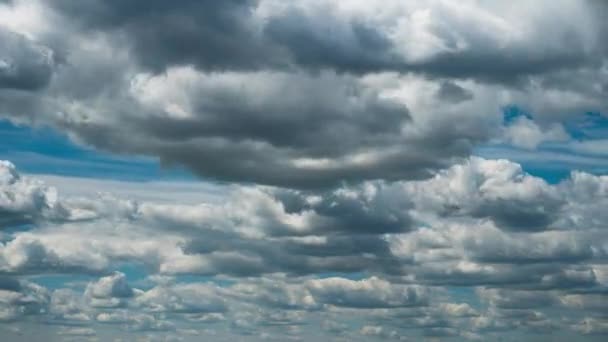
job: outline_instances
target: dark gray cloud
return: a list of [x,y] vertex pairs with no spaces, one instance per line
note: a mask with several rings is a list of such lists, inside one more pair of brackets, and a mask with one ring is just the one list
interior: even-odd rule
[[5,290],[16,292],[20,291],[22,287],[20,281],[17,279],[10,277],[6,277],[2,276],[4,277],[0,277],[0,289]]
[[[184,165],[203,177],[222,181],[249,182],[293,188],[322,188],[374,179],[395,180],[423,178],[470,154],[474,147],[500,133],[500,125],[499,108],[495,94],[479,98],[477,85],[486,81],[511,84],[516,80],[574,72],[597,58],[597,31],[581,29],[576,22],[563,27],[549,22],[546,29],[557,33],[535,45],[536,27],[546,22],[545,18],[525,17],[534,35],[519,35],[508,25],[511,14],[489,5],[487,13],[471,12],[473,24],[463,23],[451,8],[441,5],[418,5],[379,17],[374,13],[327,3],[278,4],[265,1],[188,1],[170,5],[162,1],[61,1],[44,4],[57,15],[48,16],[53,28],[36,34],[38,40],[52,47],[62,66],[54,69],[31,63],[19,68],[20,88],[46,90],[37,95],[0,91],[0,112],[16,121],[48,124],[67,132],[79,142],[113,152],[158,156],[163,163]],[[399,15],[411,19],[418,10],[429,10],[429,24],[418,27],[399,24]],[[440,100],[421,109],[419,100],[429,92],[417,87],[419,82],[430,82]],[[505,225],[522,225],[512,218],[522,213],[516,211],[501,218]],[[536,212],[526,212],[526,222],[546,223]],[[590,16],[587,6],[572,6],[580,17]],[[420,29],[429,40],[418,40],[415,29]],[[579,87],[577,91],[587,94],[595,87]],[[400,94],[421,92],[405,100]],[[409,89],[409,77],[413,78],[416,90]],[[469,82],[466,90],[458,83]],[[534,45],[534,54],[526,53]]]
[[[394,180],[425,177],[434,169],[443,167],[454,158],[466,156],[474,145],[485,138],[488,132],[474,128],[468,131],[449,131],[453,134],[436,134],[442,139],[427,139],[405,136],[401,130],[415,125],[406,106],[396,101],[381,98],[378,93],[351,77],[325,73],[315,76],[299,73],[212,74],[205,76],[189,69],[184,69],[142,81],[135,90],[142,101],[167,101],[161,97],[146,100],[147,93],[156,87],[166,88],[169,83],[177,82],[172,91],[182,87],[189,101],[175,104],[163,110],[148,107],[146,103],[136,103],[120,94],[106,100],[109,107],[103,109],[108,115],[103,118],[95,110],[86,115],[86,120],[77,116],[59,124],[92,145],[117,152],[159,155],[162,162],[186,165],[201,176],[226,181],[239,181],[300,188],[326,187],[369,179]],[[436,126],[432,131],[442,131],[448,127]],[[464,126],[481,124],[464,122]]]
[[300,240],[280,239],[247,239],[231,234],[207,233],[204,239],[194,239],[184,247],[184,252],[195,257],[200,257],[206,260],[206,267],[202,269],[193,268],[191,272],[212,275],[224,273],[236,276],[252,276],[280,272],[296,275],[303,275],[330,272],[339,272],[344,273],[365,271],[398,274],[400,267],[398,261],[391,255],[387,243],[379,237],[369,236],[346,236],[326,237],[317,242],[312,238],[309,242],[305,239]]
[[437,92],[437,97],[441,100],[450,102],[454,103],[458,103],[464,101],[471,100],[473,97],[473,93],[462,87],[452,82],[446,81],[441,82],[439,90]]
[[490,25],[489,32],[480,34],[473,29],[462,24],[457,17],[452,17],[449,8],[442,6],[421,5],[420,8],[433,10],[428,32],[448,48],[421,60],[413,59],[399,50],[401,43],[410,49],[408,41],[398,41],[376,22],[369,22],[371,18],[343,15],[331,3],[288,5],[266,18],[258,18],[255,12],[265,2],[252,0],[210,1],[187,1],[169,5],[161,1],[138,1],[130,2],[89,0],[79,2],[64,0],[50,4],[58,11],[88,30],[124,33],[140,64],[159,72],[172,65],[193,64],[203,69],[234,70],[286,67],[294,65],[314,70],[326,68],[344,72],[361,73],[388,71],[423,73],[434,77],[473,78],[485,81],[511,83],[525,77],[542,74],[563,69],[576,69],[597,58],[595,54],[584,47],[585,33],[569,27],[557,28],[557,35],[536,48],[534,54],[524,53],[532,42],[515,40],[505,48],[494,35],[505,29],[498,24],[485,22],[480,13],[470,13],[482,24]]
[[51,50],[34,42],[20,34],[6,30],[5,28],[0,26],[0,59],[0,91],[7,89],[25,90],[28,91],[40,89],[46,86],[50,81],[54,67],[53,55]]
[[77,23],[77,27],[94,32],[110,32],[117,35],[124,35],[135,56],[140,64],[152,70],[161,71],[172,65],[193,64],[203,69],[228,70],[257,69],[280,62],[275,55],[281,51],[273,51],[272,46],[264,43],[264,39],[255,32],[256,28],[252,20],[252,12],[257,2],[253,0],[232,0],[219,2],[210,0],[196,1],[187,0],[176,4],[158,0],[150,1],[100,1],[96,0],[84,1],[61,0],[49,4],[70,20]]
[[498,199],[481,204],[472,214],[478,217],[489,217],[493,219],[499,227],[515,231],[538,231],[550,228],[551,223],[555,220],[557,211],[560,209],[562,203],[558,200],[549,199],[545,200],[539,199],[535,206],[530,204],[532,203],[512,199],[508,200]]
[[411,229],[413,222],[408,212],[413,206],[398,193],[386,187],[369,185],[367,189],[370,193],[366,193],[366,188],[362,187],[358,189],[341,189],[330,192],[314,192],[278,191],[273,194],[283,205],[287,213],[294,214],[301,213],[306,211],[314,213],[325,219],[318,220],[318,226],[312,229],[309,233],[328,233],[335,232],[349,235],[358,234],[376,234],[406,232]]
[[337,20],[328,13],[321,13],[317,16],[310,16],[297,9],[291,9],[279,16],[273,17],[264,25],[264,32],[270,41],[278,44],[289,52],[290,56],[295,63],[311,70],[329,68],[344,72],[361,73],[394,69],[398,64],[399,56],[391,56],[392,42],[384,34],[373,27],[362,22]]
[[425,73],[435,77],[442,77],[466,79],[470,78],[491,83],[495,82],[509,84],[525,81],[528,77],[546,74],[564,69],[575,70],[588,64],[593,56],[587,55],[583,52],[582,46],[577,43],[580,39],[575,35],[570,37],[564,37],[561,43],[569,46],[571,50],[553,51],[539,51],[539,55],[525,56],[522,51],[516,51],[516,54],[506,54],[502,51],[494,47],[489,47],[473,50],[441,53],[434,57],[410,68],[415,71]]

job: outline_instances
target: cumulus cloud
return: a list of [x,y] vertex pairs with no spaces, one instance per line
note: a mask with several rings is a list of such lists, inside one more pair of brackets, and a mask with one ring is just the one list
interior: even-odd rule
[[143,293],[136,298],[136,303],[151,312],[172,312],[194,314],[205,313],[222,312],[226,310],[226,305],[216,289],[212,286],[194,284],[192,285],[184,285],[164,286],[160,285]]
[[46,288],[40,286],[34,283],[26,281],[22,281],[9,277],[2,277],[0,280],[0,321],[12,321],[20,319],[24,316],[42,314],[46,312],[49,302],[49,293]]
[[116,272],[113,275],[101,278],[96,282],[88,284],[84,294],[90,298],[92,306],[101,307],[116,307],[125,305],[124,299],[132,297],[135,295],[135,291],[128,284],[124,273]]
[[361,308],[372,308],[395,307],[426,305],[428,300],[424,290],[420,288],[395,285],[381,279],[373,278],[355,281],[338,278],[328,278],[319,280],[311,280],[308,284],[311,294],[325,303],[338,306]]
[[514,146],[530,149],[537,148],[542,142],[568,141],[570,137],[569,136],[561,125],[554,123],[545,129],[543,129],[537,125],[534,121],[524,116],[519,117],[505,128],[504,133],[504,139]]
[[24,177],[21,177],[13,164],[7,161],[0,161],[0,226],[1,228],[30,223],[43,217],[50,218],[63,215],[63,211],[61,207],[57,202],[57,194],[54,188],[44,186],[42,182]]
[[517,231],[530,231],[549,228],[559,210],[563,204],[563,200],[554,188],[541,179],[524,173],[520,165],[504,160],[486,160],[472,157],[468,162],[453,167],[440,173],[426,182],[406,184],[406,188],[412,186],[413,193],[419,197],[417,201],[421,207],[428,206],[433,211],[447,215],[466,215],[492,219],[497,226],[505,229]]
[[[316,317],[328,315],[334,322],[321,331],[348,338],[457,337],[473,338],[515,329],[537,333],[557,328],[552,311],[568,307],[573,316],[566,328],[578,334],[601,333],[603,277],[596,265],[608,256],[600,224],[588,225],[574,219],[600,207],[582,207],[582,203],[603,200],[605,177],[576,173],[560,184],[552,185],[524,173],[516,163],[475,158],[438,174],[429,180],[383,184],[377,182],[322,192],[249,187],[238,189],[223,202],[171,204],[146,201],[109,200],[110,206],[84,198],[57,196],[69,212],[89,211],[86,221],[69,222],[48,220],[43,226],[17,233],[3,245],[4,274],[11,274],[2,283],[6,293],[7,320],[30,316],[58,325],[78,325],[80,330],[61,328],[62,334],[99,334],[99,329],[123,329],[131,333],[154,332],[165,334],[180,334],[193,324],[203,324],[249,336],[272,336],[287,328],[291,337],[312,334],[303,328]],[[555,214],[542,229],[515,229],[490,215],[479,215],[473,199],[477,196],[488,196],[484,201],[501,192],[503,201],[529,200],[528,207],[557,201],[568,210]],[[50,290],[16,279],[20,274],[58,273],[106,273],[76,289]],[[175,279],[158,277],[134,287],[123,272],[111,272],[124,262],[147,265],[152,272],[176,275]],[[473,288],[481,303],[456,301],[446,291],[456,284],[460,288]],[[392,212],[404,215],[406,229],[378,229]],[[344,276],[316,277],[322,272],[357,272],[371,275],[357,280]],[[209,283],[175,281],[183,274],[212,276]],[[336,319],[354,312],[364,321],[357,323]],[[588,315],[587,323],[580,323],[574,312]],[[467,210],[454,211],[456,205]]]

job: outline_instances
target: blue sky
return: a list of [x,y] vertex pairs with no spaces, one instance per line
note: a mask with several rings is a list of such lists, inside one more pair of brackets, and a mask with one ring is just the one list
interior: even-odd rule
[[191,174],[178,168],[164,168],[160,166],[156,158],[107,153],[73,143],[68,137],[49,127],[33,127],[16,125],[3,119],[0,123],[0,132],[3,138],[0,144],[0,154],[2,159],[10,160],[25,172],[39,174],[50,174],[66,176],[137,181],[168,179],[192,179]]

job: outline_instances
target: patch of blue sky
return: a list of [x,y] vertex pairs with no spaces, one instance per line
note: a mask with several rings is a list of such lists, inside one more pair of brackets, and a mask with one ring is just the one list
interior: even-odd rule
[[524,171],[533,175],[544,179],[548,182],[553,184],[557,183],[566,178],[568,178],[572,171],[577,170],[599,175],[608,174],[608,159],[604,157],[587,155],[573,152],[567,149],[561,149],[541,146],[536,150],[529,150],[517,148],[506,145],[485,145],[475,149],[474,154],[478,156],[490,159],[497,159],[504,158],[521,164]]
[[563,123],[566,130],[575,140],[587,140],[608,139],[608,118],[600,113],[590,112],[585,113],[585,114],[578,116]]
[[13,222],[7,225],[3,225],[1,218],[0,221],[0,242],[6,242],[11,240],[14,238],[14,234],[22,232],[27,231],[35,227],[35,225],[31,223],[26,223],[16,224]]
[[179,168],[163,168],[157,159],[139,156],[124,156],[102,152],[75,144],[66,136],[58,133],[49,127],[36,127],[18,126],[6,120],[0,120],[0,159],[11,160],[23,173],[44,174],[50,174],[67,176],[136,181],[156,180],[160,179],[169,180],[191,180],[195,178],[186,170]]
[[70,288],[76,290],[84,290],[89,282],[96,281],[99,277],[99,275],[90,275],[78,273],[67,273],[63,274],[56,274],[34,275],[27,278],[29,280],[42,286],[50,290],[55,290],[65,288]]
[[179,275],[174,278],[174,282],[181,283],[210,283],[220,287],[228,287],[238,283],[238,280],[232,279],[225,277],[208,276],[200,275]]
[[[578,170],[595,174],[608,174],[608,150],[603,151],[604,147],[608,147],[608,118],[599,113],[588,112],[574,117],[562,123],[566,131],[570,135],[571,139],[565,142],[548,142],[542,143],[534,150],[524,149],[505,144],[490,144],[477,147],[474,151],[474,155],[491,159],[503,158],[519,163],[525,171],[535,176],[540,177],[551,183],[557,183],[564,179],[568,178],[572,171]],[[529,119],[534,120],[532,115],[515,106],[508,106],[503,109],[504,124],[509,125],[518,117],[524,116]]]
[[505,106],[503,109],[503,123],[504,125],[508,125],[512,123],[518,118],[523,116],[529,119],[533,119],[532,115],[517,106],[513,105],[508,105],[510,106]]
[[[608,117],[600,113],[594,112],[585,112],[578,115],[575,115],[568,119],[562,122],[563,127],[573,140],[605,139],[608,138]],[[515,105],[510,105],[503,108],[503,124],[506,125],[512,124],[517,118],[522,117],[532,120],[534,120],[534,115]]]
[[[146,265],[139,263],[124,263],[117,266],[115,270],[124,273],[129,283],[135,287],[146,290],[154,286],[154,283],[150,281],[149,275],[157,273],[153,270],[149,269]],[[211,283],[221,287],[226,287],[234,284],[237,282],[226,277],[222,277],[199,275],[176,275],[171,277],[173,282],[180,283]]]

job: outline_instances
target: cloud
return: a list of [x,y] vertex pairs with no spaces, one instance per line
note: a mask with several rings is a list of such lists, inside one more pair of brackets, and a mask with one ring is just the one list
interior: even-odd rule
[[380,326],[376,326],[366,325],[367,326],[363,326],[360,330],[360,334],[365,336],[369,336],[385,338],[392,339],[399,338],[399,337],[398,333],[394,330],[390,331],[386,331],[384,327]]
[[[407,105],[381,96],[378,92],[353,77],[325,72],[318,75],[270,72],[205,74],[190,68],[170,69],[165,75],[136,77],[129,90],[136,101],[124,99],[133,110],[147,114],[135,117],[120,110],[109,114],[110,121],[98,120],[100,113],[89,113],[86,123],[78,119],[65,124],[89,143],[116,151],[159,154],[164,162],[185,164],[199,174],[221,180],[240,181],[301,188],[327,187],[343,182],[357,182],[363,179],[393,179],[421,177],[428,174],[428,170],[441,166],[453,157],[465,156],[468,145],[457,145],[449,150],[439,149],[403,135],[404,127],[412,125]],[[121,134],[129,127],[142,134],[129,136]],[[110,125],[115,125],[119,120],[123,128],[114,131],[105,129]],[[472,133],[463,139],[478,140],[483,138]],[[312,96],[317,100],[311,103],[307,100]]]
[[0,27],[0,50],[2,50],[2,54],[0,54],[0,90],[17,90],[34,91],[46,87],[50,81],[55,65],[52,50],[31,40],[24,36],[18,33],[12,32],[3,27]]
[[208,313],[220,313],[226,311],[226,305],[217,289],[210,285],[198,284],[193,284],[189,285],[182,285],[166,286],[160,285],[144,292],[136,298],[136,303],[147,311],[152,312],[168,312],[193,314]]
[[[122,30],[140,63],[152,69],[163,70],[169,65],[193,64],[202,69],[248,69],[297,67],[320,69],[326,68],[349,72],[372,72],[385,71],[420,72],[435,76],[459,77],[508,82],[520,77],[581,66],[593,59],[593,52],[604,51],[601,43],[596,41],[601,31],[591,8],[585,5],[563,1],[551,11],[551,18],[560,18],[566,25],[558,25],[543,14],[544,3],[520,5],[507,11],[499,5],[461,4],[457,6],[439,2],[404,4],[394,1],[362,7],[352,0],[340,6],[328,1],[313,1],[295,4],[272,1],[229,1],[218,4],[210,2],[187,2],[176,7],[157,2],[151,4],[137,3],[126,5],[116,1],[106,2],[93,0],[79,4],[63,1],[54,2],[52,6],[69,21],[84,29],[108,32]],[[575,21],[573,17],[594,22],[592,31]],[[150,22],[161,23],[167,30],[150,30]],[[556,32],[550,39],[540,39],[545,31]],[[511,26],[513,19],[519,19],[520,27]],[[535,54],[525,54],[535,44]]]
[[521,309],[540,308],[554,305],[557,301],[556,297],[550,293],[531,291],[533,292],[521,291],[504,291],[492,289],[482,289],[479,294],[485,300],[489,301],[492,306],[502,309]]
[[[20,2],[2,10],[6,18],[27,13],[50,13],[39,20],[44,24],[10,21],[9,30],[38,46],[47,46],[61,63],[50,64],[45,77],[22,76],[35,86],[23,91],[0,90],[1,115],[20,123],[50,125],[69,134],[75,141],[113,152],[157,156],[163,163],[184,165],[206,179],[272,185],[298,189],[327,188],[370,180],[394,181],[424,178],[469,156],[476,145],[502,137],[519,146],[534,147],[543,141],[565,138],[556,122],[579,112],[603,110],[607,107],[598,94],[603,69],[597,67],[605,56],[602,28],[590,4],[564,1],[550,9],[553,20],[548,20],[544,3],[522,4],[506,11],[501,5],[470,3],[457,6],[439,2],[408,4],[394,1],[362,7],[354,0],[339,6],[325,0],[286,4],[274,1],[187,2],[169,6],[159,1],[128,4],[93,0],[75,4],[69,1],[35,2],[27,8]],[[538,127],[524,122],[505,128],[500,123],[500,109],[514,103],[528,109],[538,117]],[[583,85],[571,80],[592,79]]]
[[59,335],[68,336],[77,336],[81,337],[84,336],[95,336],[96,334],[95,330],[94,330],[90,328],[63,328],[59,331]]
[[436,94],[440,100],[449,102],[453,103],[457,103],[473,99],[473,93],[470,91],[452,82],[445,81],[441,83],[439,88]]
[[[212,1],[187,1],[178,6],[166,4],[162,1],[144,2],[139,1],[131,4],[124,4],[119,1],[100,1],[95,0],[79,3],[67,1],[58,1],[51,6],[78,28],[93,31],[123,31],[138,61],[152,70],[164,70],[167,65],[194,64],[202,68],[222,70],[231,69],[248,69],[260,67],[273,61],[273,52],[257,33],[252,14],[256,2],[247,0],[232,0],[219,3]],[[160,26],[151,26],[152,21]]]
[[24,316],[36,315],[45,313],[47,307],[49,303],[49,294],[46,289],[32,282],[16,280],[11,278],[0,278],[0,321],[12,321],[21,319]]
[[88,301],[86,299],[82,294],[72,289],[62,288],[52,292],[48,313],[51,317],[51,321],[58,323],[64,322],[68,325],[81,325],[90,322],[94,317],[94,312]]
[[105,277],[100,278],[96,283],[90,283],[87,287],[87,292],[92,296],[98,298],[114,297],[119,298],[125,298],[132,297],[134,294],[133,289],[127,284],[125,274],[116,271],[113,275]]
[[476,235],[472,235],[465,241],[465,247],[469,249],[476,260],[484,262],[497,263],[537,263],[557,261],[574,262],[588,260],[593,257],[593,244],[587,237],[572,233],[554,232],[540,233],[530,236],[525,240],[518,239],[517,236],[509,236],[494,230],[488,230],[482,229]]
[[[37,340],[52,330],[66,338],[135,338],[199,340],[328,340],[366,341],[373,339],[532,339],[549,333],[569,339],[601,338],[606,332],[608,177],[577,171],[555,184],[526,172],[526,167],[504,159],[489,160],[471,156],[484,146],[539,157],[561,150],[602,157],[608,50],[604,3],[570,0],[500,3],[474,1],[376,2],[315,0],[291,2],[273,0],[183,1],[21,1],[0,5],[0,117],[27,126],[49,126],[81,145],[120,154],[150,156],[164,164],[184,166],[203,179],[230,185],[148,184],[50,177],[62,193],[30,176],[20,175],[12,163],[0,161],[0,318],[16,330],[0,329],[0,338]],[[505,121],[503,112],[514,107],[527,114]]]
[[559,209],[563,204],[563,200],[553,187],[549,186],[544,180],[524,173],[520,165],[504,160],[485,160],[472,157],[468,162],[455,166],[438,174],[433,178],[427,181],[419,183],[411,183],[412,191],[417,195],[421,207],[428,206],[437,212],[447,215],[469,215],[474,217],[489,218],[497,225],[503,229],[516,231],[531,231],[547,229],[556,218]]
[[357,281],[337,278],[329,278],[309,281],[307,285],[314,297],[323,303],[339,306],[358,308],[379,308],[392,307],[415,306],[425,305],[428,300],[424,289],[413,287],[395,285],[378,278],[374,277]]
[[600,335],[602,336],[608,333],[608,324],[605,320],[601,320],[592,318],[586,318],[582,320],[575,326],[575,330],[576,329],[584,334],[589,335]]
[[534,149],[544,142],[551,142],[568,141],[570,138],[562,126],[558,124],[553,124],[543,130],[532,120],[523,116],[517,118],[514,122],[507,126],[504,131],[505,140],[515,146],[530,149]]
[[0,195],[0,227],[2,228],[31,223],[33,221],[46,217],[47,219],[63,215],[63,211],[61,207],[57,202],[57,194],[54,188],[45,186],[40,182],[35,180],[20,176],[13,164],[7,161],[0,161]]
[[134,296],[136,292],[133,288],[131,288],[127,282],[125,274],[120,272],[116,272],[112,275],[100,278],[97,282],[89,283],[85,291],[85,296],[89,297],[91,302],[90,306],[99,307],[119,307],[125,305],[125,298],[129,298]]
[[256,304],[274,309],[293,310],[318,310],[320,306],[307,288],[299,284],[292,284],[263,279],[257,282],[241,283],[237,284],[231,287],[229,294],[241,300],[249,301]]
[[171,323],[165,320],[159,319],[152,315],[139,313],[135,313],[124,311],[116,311],[112,312],[103,312],[97,315],[96,321],[102,324],[117,324],[124,325],[129,331],[142,332],[148,331],[161,332],[175,330],[175,326]]
[[[537,334],[560,328],[579,335],[597,328],[581,329],[581,316],[601,322],[606,279],[602,266],[608,255],[602,220],[606,196],[606,177],[577,172],[558,184],[550,184],[523,171],[520,165],[504,160],[487,160],[473,157],[424,180],[389,182],[373,181],[321,190],[298,190],[249,185],[225,187],[222,197],[201,195],[200,200],[181,184],[176,185],[168,200],[149,195],[148,184],[129,184],[133,199],[95,194],[95,189],[107,188],[102,181],[80,179],[77,187],[91,190],[40,196],[46,203],[27,229],[6,232],[0,246],[0,266],[4,319],[21,324],[30,318],[53,326],[92,329],[100,336],[106,331],[135,334],[146,332],[173,334],[205,323],[218,334],[237,333],[249,336],[275,336],[283,326],[291,337],[313,340],[333,331],[335,337],[358,339],[365,326],[380,327],[384,336],[477,338],[516,329]],[[32,177],[21,176],[13,166],[5,161],[4,175],[7,204],[24,212],[37,212],[29,205],[31,194],[47,194],[50,187]],[[31,281],[62,275],[84,277],[88,280],[46,289]],[[126,266],[140,268],[151,277],[132,281],[128,271],[115,271]],[[505,219],[532,212],[540,217],[533,225]],[[305,328],[326,317],[337,324],[315,332]],[[61,207],[62,216],[48,214],[48,210]],[[564,313],[567,323],[561,325],[556,313]]]

